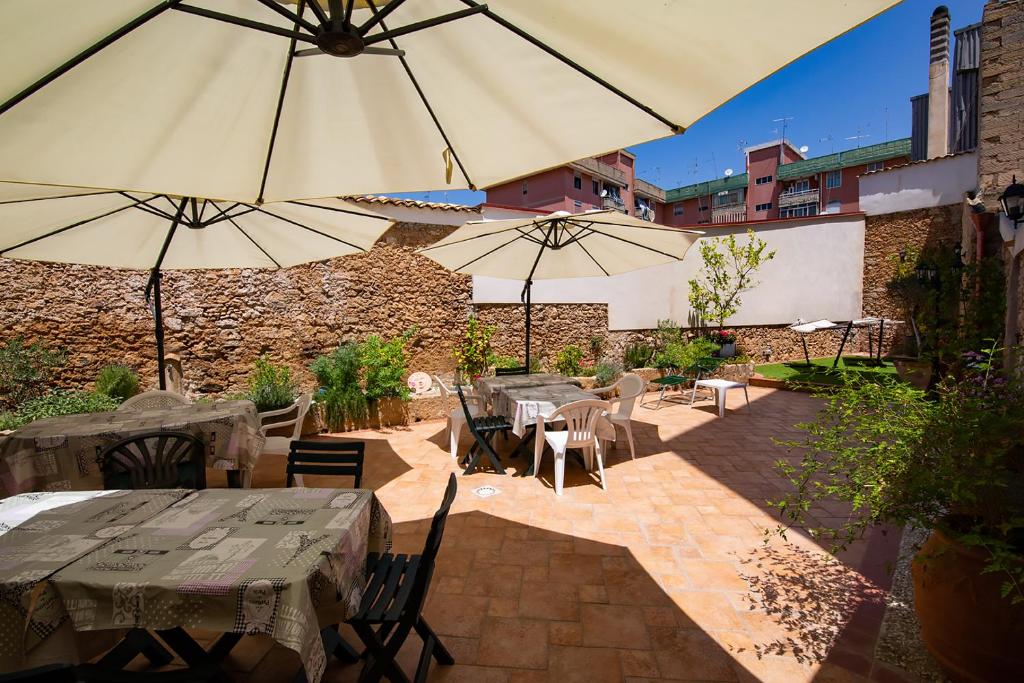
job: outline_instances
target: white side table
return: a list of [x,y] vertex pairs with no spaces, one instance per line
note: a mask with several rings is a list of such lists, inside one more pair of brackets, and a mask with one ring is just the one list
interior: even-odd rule
[[724,417],[725,413],[726,397],[728,390],[742,388],[746,401],[748,412],[750,412],[750,406],[747,388],[747,384],[738,382],[720,379],[704,379],[695,381],[690,404],[692,406],[696,393],[697,387],[702,387],[712,389],[715,394],[716,403],[720,417]]

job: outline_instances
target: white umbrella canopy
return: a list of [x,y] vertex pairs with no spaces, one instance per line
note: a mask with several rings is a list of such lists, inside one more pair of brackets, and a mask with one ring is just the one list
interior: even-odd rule
[[[0,256],[20,259],[94,265],[128,269],[279,268],[367,251],[392,224],[391,219],[337,198],[255,205],[136,193],[8,183],[0,183]],[[183,211],[177,225],[174,219],[180,207]]]
[[[677,133],[739,93],[804,54],[896,4],[897,0],[826,2],[819,0],[697,0],[630,3],[619,0],[377,0],[191,0],[49,0],[0,4],[0,180],[123,189],[254,203],[325,196],[488,186],[594,154]],[[738,22],[759,29],[727,42],[716,29]]]
[[0,182],[0,256],[17,259],[152,270],[145,295],[153,294],[160,387],[165,388],[162,315],[160,297],[160,275],[161,269],[278,268],[368,251],[393,222],[389,218],[336,198],[257,205],[161,195]]
[[417,251],[448,269],[459,273],[509,279],[524,280],[523,300],[526,306],[526,370],[530,364],[530,293],[533,280],[567,278],[611,276],[681,260],[703,233],[663,226],[611,210],[572,214],[562,211],[534,218],[468,222],[440,241]]

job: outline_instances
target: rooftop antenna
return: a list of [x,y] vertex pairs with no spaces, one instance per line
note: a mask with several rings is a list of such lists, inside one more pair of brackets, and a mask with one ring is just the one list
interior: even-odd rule
[[888,106],[883,107],[884,129],[884,142],[888,142],[888,132],[889,114],[889,110]]
[[713,168],[715,177],[716,176],[717,177],[719,172],[718,171],[717,163],[715,154],[713,151],[711,154],[711,161]]
[[[857,134],[853,136],[846,137],[845,140],[855,140],[857,148],[860,148],[860,140],[870,137],[870,134],[866,133],[862,133],[862,129],[859,125],[857,128]],[[864,128],[870,128],[870,123],[869,122]]]
[[819,142],[824,142],[828,141],[830,144],[830,153],[835,154],[835,146],[834,137],[831,132],[826,136],[818,139]]
[[[787,124],[795,118],[791,116],[784,116],[780,118],[774,119],[773,122],[777,123],[781,123],[781,139],[784,144],[786,138],[786,132],[788,125]],[[784,163],[784,154],[783,145],[780,143],[779,160],[780,165]]]

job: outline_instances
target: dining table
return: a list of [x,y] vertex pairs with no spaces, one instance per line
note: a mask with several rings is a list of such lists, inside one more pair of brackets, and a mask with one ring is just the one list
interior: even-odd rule
[[[495,414],[505,415],[512,423],[512,433],[521,438],[511,457],[526,455],[529,463],[524,469],[522,477],[534,475],[531,446],[536,436],[538,415],[547,418],[559,408],[570,403],[583,400],[593,400],[599,397],[582,389],[577,385],[565,383],[505,388],[499,391],[493,405]],[[615,431],[613,425],[605,419],[598,424],[598,434],[601,439],[615,440]]]
[[261,431],[255,403],[245,400],[229,400],[134,411],[128,410],[67,415],[36,420],[21,427],[0,440],[0,495],[6,496],[33,491],[95,490],[103,488],[103,481],[97,458],[105,448],[125,438],[155,431],[185,431],[203,440],[207,467],[227,471],[231,485],[246,485],[261,453],[265,439]]
[[[545,386],[550,385],[573,385],[579,388],[579,382],[573,378],[553,373],[530,373],[528,374],[518,374],[480,377],[476,380],[475,385],[478,396],[482,397],[489,405],[495,405],[502,391]],[[493,414],[501,414],[495,410]]]
[[[217,664],[243,635],[265,635],[297,653],[309,683],[319,682],[328,658],[320,631],[354,616],[362,599],[367,554],[390,550],[392,521],[371,490],[358,489],[290,488],[286,489],[231,489],[120,491],[44,511],[0,536],[0,591],[7,599],[0,604],[0,670],[13,670],[42,661],[79,662],[96,653],[82,651],[81,635],[142,630],[156,633],[189,667]],[[223,634],[207,651],[191,639],[188,628]],[[98,661],[115,669],[123,665],[115,647]],[[77,635],[46,643],[59,628]],[[32,656],[37,649],[46,649],[46,658]]]

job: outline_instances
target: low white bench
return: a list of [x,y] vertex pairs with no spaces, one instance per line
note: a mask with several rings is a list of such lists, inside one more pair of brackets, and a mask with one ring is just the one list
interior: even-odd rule
[[750,412],[750,406],[748,392],[746,383],[732,381],[721,379],[702,379],[695,382],[691,398],[690,405],[692,405],[696,395],[696,390],[701,387],[713,390],[720,417],[724,417],[725,413],[726,397],[728,390],[742,388],[746,401],[748,412]]

